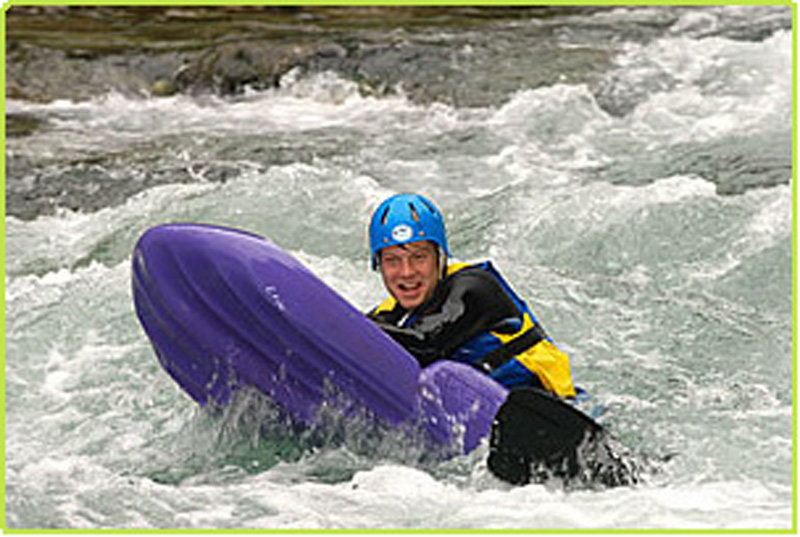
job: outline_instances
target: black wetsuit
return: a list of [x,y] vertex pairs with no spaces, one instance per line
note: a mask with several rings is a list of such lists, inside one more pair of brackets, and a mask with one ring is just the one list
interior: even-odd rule
[[431,298],[412,311],[408,311],[395,300],[390,298],[368,314],[384,331],[413,355],[423,368],[438,360],[449,359],[468,364],[481,370],[506,387],[541,387],[562,397],[571,397],[576,394],[572,382],[568,357],[551,341],[526,304],[512,289],[489,261],[475,264],[462,263],[449,267],[448,276],[439,282]]

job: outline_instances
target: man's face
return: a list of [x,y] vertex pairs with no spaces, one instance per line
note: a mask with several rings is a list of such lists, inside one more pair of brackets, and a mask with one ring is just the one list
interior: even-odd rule
[[412,243],[387,247],[380,252],[380,269],[384,284],[388,291],[400,304],[403,308],[410,310],[420,305],[431,297],[438,282],[438,257],[435,245],[427,241],[420,241]]

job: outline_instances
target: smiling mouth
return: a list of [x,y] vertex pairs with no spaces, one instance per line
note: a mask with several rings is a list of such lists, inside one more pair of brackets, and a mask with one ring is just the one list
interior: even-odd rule
[[420,282],[411,284],[407,283],[399,283],[398,286],[399,290],[405,293],[412,293],[416,292],[421,289],[422,285]]

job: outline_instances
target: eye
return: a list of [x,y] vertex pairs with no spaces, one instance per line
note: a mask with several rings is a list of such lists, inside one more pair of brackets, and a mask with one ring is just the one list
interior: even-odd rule
[[412,256],[414,260],[419,261],[425,260],[428,257],[426,252],[419,252],[414,254]]

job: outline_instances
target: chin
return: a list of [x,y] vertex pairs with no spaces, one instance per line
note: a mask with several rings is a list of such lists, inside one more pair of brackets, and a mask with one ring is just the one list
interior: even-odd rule
[[409,310],[413,309],[422,304],[425,301],[421,299],[408,300],[402,299],[395,296],[398,302],[404,309]]

